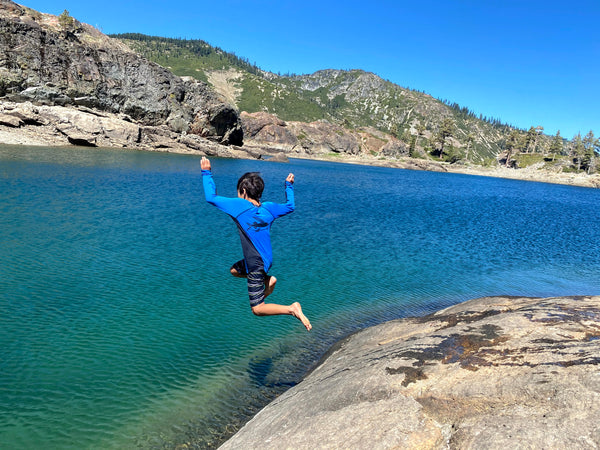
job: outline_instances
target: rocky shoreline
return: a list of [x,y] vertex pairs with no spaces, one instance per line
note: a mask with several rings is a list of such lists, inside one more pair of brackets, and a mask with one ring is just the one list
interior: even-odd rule
[[357,154],[291,151],[276,147],[251,142],[242,146],[223,145],[198,135],[174,131],[167,126],[152,126],[140,124],[126,115],[102,112],[83,107],[72,107],[36,105],[30,102],[19,103],[0,101],[0,145],[40,146],[84,146],[114,148],[125,148],[149,151],[158,151],[204,155],[216,157],[254,159],[268,159],[285,162],[289,157],[415,170],[422,170],[504,178],[596,188],[600,188],[600,175],[550,172],[531,168],[521,169],[512,169],[498,166],[491,168],[473,165],[469,166],[406,157],[386,158]]
[[600,444],[600,428],[596,425],[600,407],[600,296],[551,298],[491,297],[468,301],[425,317],[396,320],[363,330],[338,343],[319,366],[300,383],[286,392],[262,410],[234,436],[222,445],[221,449],[404,448],[408,449],[487,448],[597,448]]
[[20,102],[0,101],[0,144],[9,145],[58,147],[59,146],[73,146],[115,148],[124,148],[149,151],[158,151],[216,156],[230,158],[254,158],[255,156],[237,146],[223,145],[198,135],[174,131],[166,125],[144,125],[124,114],[118,114],[99,111],[80,106],[69,107],[50,105],[37,105],[31,102]]
[[[600,188],[600,174],[589,175],[581,173],[551,172],[533,168],[516,169],[499,166],[491,167],[457,164],[452,164],[430,160],[401,157],[391,159],[382,159],[377,157],[337,155],[333,156],[323,155],[288,155],[292,157],[302,159],[312,159],[324,161],[395,168],[410,170],[417,170],[463,174],[468,175],[500,178],[584,187],[593,188]],[[270,150],[262,148],[262,152],[266,154]]]

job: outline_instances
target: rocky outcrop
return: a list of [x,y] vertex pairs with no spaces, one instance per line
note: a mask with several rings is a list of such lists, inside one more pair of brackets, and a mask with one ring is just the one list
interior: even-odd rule
[[241,115],[242,126],[246,144],[258,146],[265,146],[282,150],[290,151],[298,146],[298,139],[291,129],[288,127],[286,122],[273,115],[263,112],[252,113],[242,112]]
[[528,298],[495,297],[469,301],[425,317],[399,320],[366,329],[341,342],[312,373],[261,411],[221,448],[272,449],[361,448],[446,449],[513,448],[597,448],[600,444],[598,421],[600,410],[600,297]]
[[359,142],[355,135],[341,127],[324,121],[319,121],[310,123],[294,122],[289,123],[293,131],[298,138],[299,142],[299,146],[294,149],[296,152],[312,154],[318,154],[339,153],[349,155],[357,155],[360,151],[360,147]]
[[236,146],[225,146],[193,134],[175,132],[168,125],[152,126],[141,125],[124,114],[114,114],[91,109],[86,107],[35,105],[30,102],[17,103],[4,101],[0,103],[0,143],[17,145],[60,146],[70,145],[100,147],[124,147],[132,149],[186,153],[224,157],[253,159],[259,156],[251,154]]
[[243,135],[237,111],[203,83],[179,78],[166,69],[139,56],[119,41],[108,37],[90,25],[83,24],[68,16],[62,18],[37,12],[8,0],[0,0],[0,97],[12,102],[27,102],[48,106],[81,106],[108,113],[125,115],[141,126],[166,126],[176,133],[187,132],[224,144],[242,145]]
[[374,129],[358,130],[350,130],[326,121],[318,121],[309,123],[289,121],[284,121],[273,115],[263,112],[252,113],[242,112],[241,117],[244,134],[245,145],[281,150],[292,155],[305,156],[316,156],[337,154],[350,156],[371,155],[384,155],[391,158],[408,155],[408,149],[402,142]]

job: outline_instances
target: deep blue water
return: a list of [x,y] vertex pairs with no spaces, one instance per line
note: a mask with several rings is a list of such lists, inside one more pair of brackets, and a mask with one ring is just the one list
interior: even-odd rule
[[261,171],[266,182],[265,200],[284,201],[283,182],[288,172],[295,172],[296,211],[273,224],[274,274],[280,280],[270,302],[287,303],[299,300],[315,328],[309,333],[292,317],[257,318],[249,310],[245,282],[229,275],[229,266],[241,257],[236,227],[227,216],[204,202],[198,157],[122,150],[0,147],[0,414],[0,448],[165,448],[186,442],[215,443],[279,393],[297,383],[335,341],[360,328],[394,318],[425,314],[471,298],[493,295],[551,296],[600,294],[600,190],[519,181],[298,160],[287,163],[213,159],[215,179],[221,195],[234,196],[237,178],[245,171]]

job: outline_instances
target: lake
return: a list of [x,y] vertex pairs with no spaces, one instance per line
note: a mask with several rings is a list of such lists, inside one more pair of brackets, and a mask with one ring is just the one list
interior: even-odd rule
[[190,441],[206,447],[217,444],[272,399],[301,380],[333,343],[359,329],[395,318],[423,315],[472,298],[495,295],[550,296],[600,294],[600,190],[522,181],[299,160],[286,164],[264,161],[212,159],[214,176],[220,195],[235,196],[237,179],[246,171],[261,171],[266,183],[264,200],[284,202],[284,180],[289,172],[295,173],[296,212],[275,221],[272,231],[275,260],[271,273],[280,280],[269,301],[288,304],[299,300],[314,329],[309,334],[298,321],[288,316],[254,317],[249,308],[245,281],[229,276],[229,266],[242,257],[237,230],[230,218],[205,202],[198,156],[107,149],[2,147],[0,154],[0,448],[92,449],[173,447]]

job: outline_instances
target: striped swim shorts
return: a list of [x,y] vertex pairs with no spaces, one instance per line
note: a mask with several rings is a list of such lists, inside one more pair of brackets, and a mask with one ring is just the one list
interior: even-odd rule
[[267,275],[263,269],[254,270],[249,272],[246,269],[245,261],[243,260],[237,262],[232,266],[239,274],[247,277],[247,283],[250,306],[254,307],[264,302],[265,286]]

